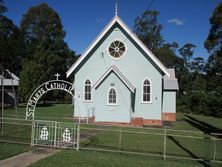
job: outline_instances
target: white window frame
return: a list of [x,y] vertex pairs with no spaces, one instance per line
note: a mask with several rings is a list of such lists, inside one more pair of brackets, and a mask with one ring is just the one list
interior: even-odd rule
[[85,84],[88,79],[90,81],[90,85],[91,87],[92,88],[92,82],[92,81],[89,77],[85,79],[83,85],[83,101],[86,102],[92,102],[92,89],[91,90],[90,88],[91,98],[91,100],[86,100],[85,97]]
[[[150,79],[149,78],[145,78],[142,82],[141,91],[141,103],[146,104],[152,103],[152,83]],[[143,93],[144,95],[143,88],[145,80],[148,80],[150,84],[150,100],[148,101],[143,101]]]
[[[109,43],[109,44],[106,50],[107,50],[107,54],[113,59],[115,60],[119,60],[123,58],[125,56],[128,49],[127,50],[126,42],[124,42],[121,40],[117,38],[115,39]],[[123,43],[125,47],[125,51],[123,55],[121,57],[117,58],[116,58],[111,55],[110,56],[109,49],[109,48],[112,42],[113,43],[115,41],[119,41]]]
[[[116,88],[114,87],[116,86],[112,86],[108,89],[107,96],[107,105],[112,106],[117,106],[118,104],[118,92]],[[110,89],[114,89],[116,93],[116,103],[109,103],[109,92],[112,90]]]

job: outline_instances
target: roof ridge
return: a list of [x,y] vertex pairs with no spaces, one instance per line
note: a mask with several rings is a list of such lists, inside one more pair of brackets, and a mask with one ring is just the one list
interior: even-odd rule
[[113,18],[107,25],[103,30],[91,44],[83,53],[80,57],[69,69],[66,73],[67,77],[72,73],[75,69],[83,60],[88,54],[96,45],[104,36],[116,22],[120,25],[127,34],[138,44],[141,48],[151,59],[169,78],[170,76],[170,74],[168,70],[167,69],[157,57],[145,46],[142,42],[131,30],[118,16],[114,16]]

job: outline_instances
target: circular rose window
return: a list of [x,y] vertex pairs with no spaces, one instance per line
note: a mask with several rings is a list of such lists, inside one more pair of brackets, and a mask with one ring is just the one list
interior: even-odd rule
[[114,58],[120,58],[125,53],[126,49],[125,45],[121,42],[117,40],[113,42],[112,42],[109,47],[108,50],[110,55]]

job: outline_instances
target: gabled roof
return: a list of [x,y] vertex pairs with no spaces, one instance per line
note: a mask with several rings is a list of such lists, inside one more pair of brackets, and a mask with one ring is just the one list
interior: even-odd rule
[[152,60],[164,73],[166,75],[169,77],[170,77],[170,74],[167,69],[154,55],[141,41],[130,29],[118,16],[115,16],[110,22],[99,35],[93,42],[77,60],[69,69],[66,73],[66,74],[68,78],[71,74],[79,65],[86,57],[90,52],[96,45],[104,36],[110,29],[115,23],[118,23],[126,32],[142,49]]
[[113,65],[113,66],[110,67],[100,78],[92,87],[92,89],[96,89],[105,78],[112,72],[114,72],[117,76],[129,89],[130,90],[131,90],[134,94],[135,88],[127,79],[118,69],[118,68]]
[[[5,70],[5,74],[3,78],[3,85],[6,86],[19,86],[19,78],[14,74],[8,70]],[[0,73],[0,78],[2,78],[2,76]],[[0,82],[0,85],[2,85],[2,82]]]

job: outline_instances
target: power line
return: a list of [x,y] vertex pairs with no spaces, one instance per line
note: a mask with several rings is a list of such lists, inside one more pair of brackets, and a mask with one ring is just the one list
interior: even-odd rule
[[148,11],[152,5],[154,1],[155,0],[151,0],[148,6],[147,5],[146,11]]
[[[145,11],[148,11],[151,7],[154,1],[155,0],[151,0],[147,7]],[[130,30],[130,34],[129,34],[130,36],[133,32],[133,30]],[[124,43],[129,39],[127,38],[122,42]]]

